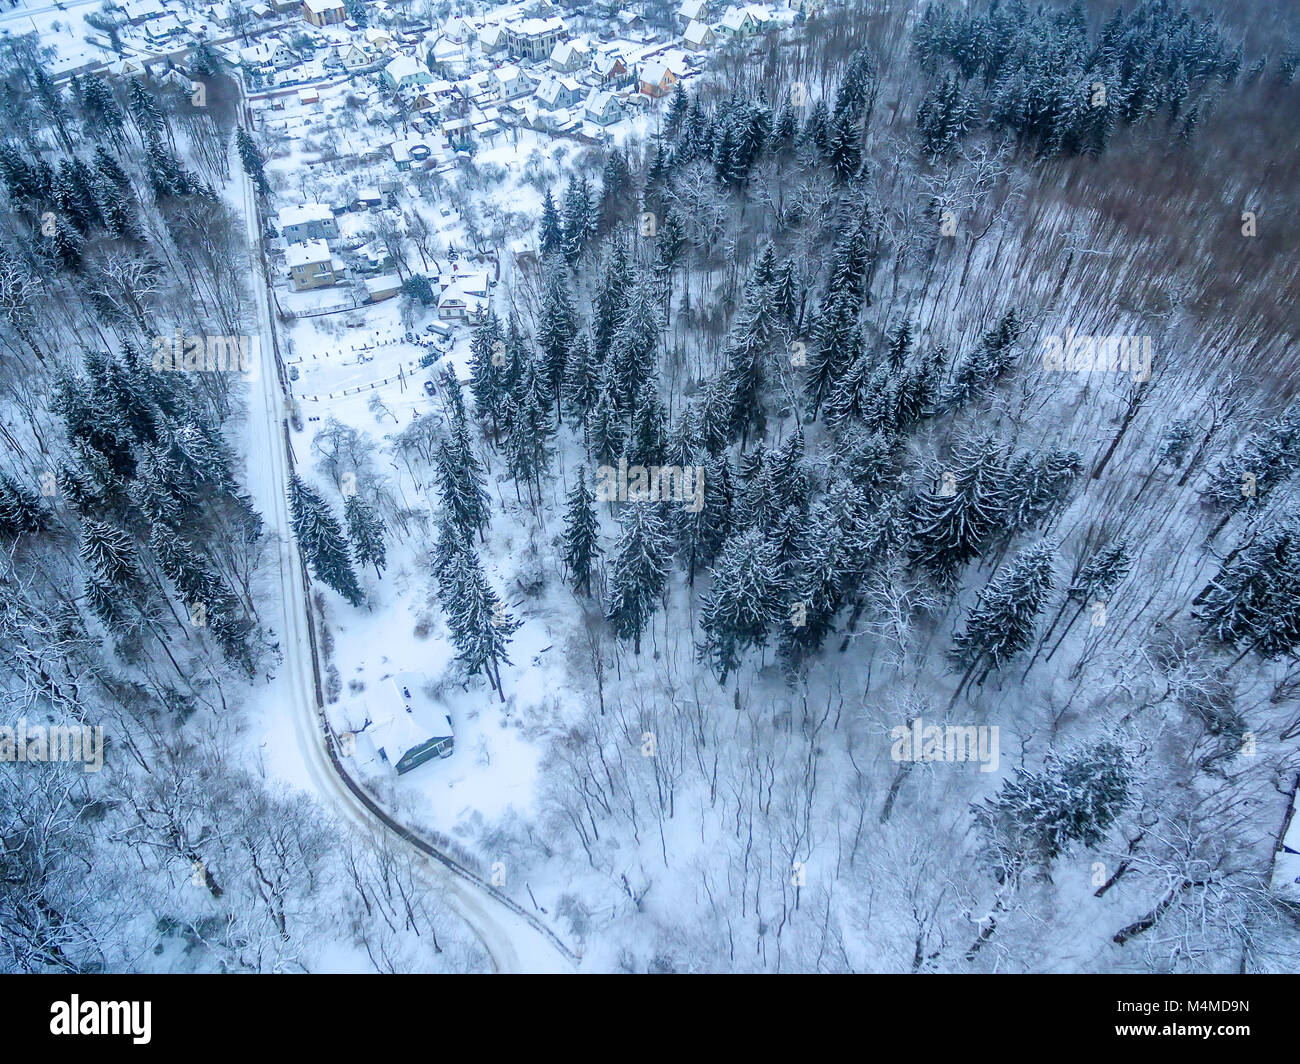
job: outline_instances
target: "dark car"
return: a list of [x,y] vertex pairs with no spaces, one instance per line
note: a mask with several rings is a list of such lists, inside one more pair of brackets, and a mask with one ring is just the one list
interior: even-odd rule
[[431,380],[424,380],[423,385],[424,391],[430,396],[435,395],[435,383]]

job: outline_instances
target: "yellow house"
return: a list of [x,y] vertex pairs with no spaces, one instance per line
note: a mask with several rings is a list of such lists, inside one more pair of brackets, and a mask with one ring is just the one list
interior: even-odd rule
[[333,268],[331,252],[325,240],[317,239],[289,245],[286,251],[286,260],[294,290],[301,291],[332,285],[337,281]]
[[343,0],[303,0],[302,11],[302,17],[311,24],[319,27],[342,23],[346,16]]

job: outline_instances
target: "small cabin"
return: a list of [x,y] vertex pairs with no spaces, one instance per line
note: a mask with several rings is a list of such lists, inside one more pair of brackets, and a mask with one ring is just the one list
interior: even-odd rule
[[374,745],[380,760],[387,763],[398,774],[404,774],[435,757],[450,758],[454,748],[454,732],[451,719],[443,705],[425,693],[426,677],[420,673],[408,672],[395,674],[381,682],[373,697],[366,697],[366,723],[358,731]]

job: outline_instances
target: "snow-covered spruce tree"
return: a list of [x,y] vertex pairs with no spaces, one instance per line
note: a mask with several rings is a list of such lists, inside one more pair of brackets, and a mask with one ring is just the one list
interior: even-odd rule
[[934,159],[952,153],[976,120],[976,108],[966,95],[966,89],[956,78],[946,75],[940,81],[923,99],[917,110],[917,127],[924,151]]
[[655,289],[649,278],[642,275],[637,277],[627,296],[620,320],[611,337],[606,358],[620,413],[630,416],[643,392],[658,380],[656,352],[661,321],[659,305]]
[[688,586],[694,587],[696,575],[701,568],[712,566],[732,530],[733,509],[735,493],[734,478],[729,460],[726,453],[710,456],[706,453],[696,453],[680,464],[698,466],[703,472],[703,506],[696,511],[685,507],[674,510],[676,518],[674,529],[678,554],[687,571]]
[[991,434],[961,439],[954,448],[952,458],[934,486],[918,491],[913,506],[911,535],[913,559],[941,581],[952,580],[965,564],[982,553],[1001,524],[1006,505],[1005,464],[1000,446]]
[[623,452],[627,439],[627,431],[623,417],[619,411],[615,385],[611,368],[607,362],[603,369],[597,388],[595,401],[588,420],[588,440],[592,456],[601,464],[612,465]]
[[609,567],[609,583],[605,614],[619,639],[633,639],[635,654],[639,655],[642,637],[664,594],[671,555],[671,545],[659,504],[647,502],[625,503],[621,533],[613,552]]
[[527,485],[530,501],[541,498],[541,475],[548,468],[552,453],[550,443],[555,434],[551,401],[537,363],[533,360],[525,370],[517,398],[507,398],[503,408],[503,416],[506,423],[505,451],[508,466],[518,485],[521,481]]
[[562,537],[562,556],[571,586],[585,596],[590,596],[593,568],[601,550],[599,543],[599,524],[594,510],[595,496],[586,483],[584,467],[579,466],[577,482],[569,493]]
[[163,572],[175,587],[193,622],[198,624],[198,618],[216,639],[226,659],[240,666],[251,679],[254,673],[254,660],[247,642],[255,627],[237,597],[209,562],[185,539],[155,525],[150,538],[150,546]]
[[579,418],[586,432],[589,415],[596,402],[598,383],[601,368],[594,360],[589,336],[583,331],[574,336],[565,360],[565,375],[562,387],[563,402],[571,415]]
[[450,436],[441,439],[435,452],[436,476],[442,504],[467,541],[476,535],[482,540],[490,518],[490,499],[485,488],[486,478],[482,465],[473,451],[466,420],[463,413],[458,416],[453,412]]
[[598,218],[589,183],[585,175],[577,175],[570,178],[566,188],[563,206],[563,253],[566,260],[572,265],[576,264],[597,230]]
[[1005,567],[997,573],[980,593],[978,601],[968,616],[965,630],[954,637],[951,655],[954,664],[965,670],[953,696],[953,703],[970,678],[978,672],[976,683],[982,685],[989,672],[1000,668],[1029,647],[1034,637],[1035,624],[1053,585],[1053,561],[1056,549],[1051,543],[1043,542],[1026,547]]
[[578,319],[569,290],[568,270],[561,255],[548,255],[543,258],[543,285],[541,305],[537,326],[537,343],[545,370],[546,383],[561,422],[561,387],[564,380],[568,355],[578,331]]
[[1195,613],[1213,640],[1239,651],[1236,661],[1253,651],[1266,660],[1292,654],[1300,643],[1300,530],[1295,519],[1261,528],[1232,559],[1225,562]]
[[1050,519],[1064,501],[1071,487],[1082,472],[1082,458],[1076,451],[1053,447],[1041,452],[1018,452],[1008,463],[1006,476],[1007,494],[1005,529],[1011,534],[1037,529]]
[[458,657],[471,672],[483,671],[503,703],[504,697],[500,676],[500,664],[512,664],[505,650],[522,622],[510,615],[488,582],[476,553],[469,545],[453,553],[451,570],[444,582],[443,604],[452,641],[459,652]]
[[386,528],[384,521],[375,508],[358,494],[354,493],[345,498],[344,514],[353,554],[359,566],[374,565],[377,577],[382,579],[382,572],[386,564],[385,534]]
[[0,537],[8,541],[13,541],[26,534],[38,532],[47,527],[48,515],[37,494],[6,473],[0,473]]
[[825,641],[834,630],[836,615],[843,603],[846,585],[857,583],[849,578],[849,570],[862,566],[871,560],[854,554],[856,543],[849,540],[845,526],[845,495],[860,495],[849,485],[839,485],[834,499],[819,502],[809,515],[805,547],[794,566],[787,567],[788,605],[779,627],[779,652],[786,669],[795,672],[819,653]]
[[949,410],[956,410],[989,392],[1014,365],[1017,355],[1016,344],[1025,326],[1013,308],[992,328],[985,333],[976,349],[958,364],[952,381],[943,396],[944,406]]
[[787,616],[789,591],[783,578],[776,548],[757,528],[751,528],[727,540],[710,574],[710,587],[702,596],[700,622],[703,638],[697,649],[700,659],[709,665],[721,685],[725,686],[728,676],[739,667],[741,655],[745,650],[765,647],[774,626]]
[[1040,770],[1017,768],[1015,778],[1004,781],[996,795],[971,808],[986,845],[985,858],[998,882],[1016,886],[1025,872],[1035,869],[1046,871],[1050,863],[1077,843],[1092,849],[1102,844],[1113,822],[1133,801],[1132,765],[1120,743],[1108,738],[1062,751],[1050,750]]
[[629,267],[626,242],[621,233],[615,233],[605,240],[603,245],[601,267],[598,277],[593,305],[594,311],[592,323],[592,350],[595,361],[604,362],[615,331],[623,319],[632,285],[632,275]]
[[556,208],[552,194],[549,187],[544,191],[542,212],[539,227],[539,249],[543,257],[562,250],[563,238],[559,213]]
[[336,591],[352,606],[359,606],[364,599],[354,571],[348,543],[337,520],[321,497],[295,474],[290,478],[289,497],[294,533],[305,560],[315,577]]
[[270,190],[265,173],[265,158],[244,126],[239,126],[236,131],[236,145],[244,170],[254,182],[259,194],[268,195]]
[[475,404],[475,410],[480,424],[490,424],[494,444],[498,442],[500,426],[498,412],[506,391],[506,344],[500,321],[494,311],[489,311],[487,317],[474,328],[470,346],[469,364],[471,388]]
[[1276,488],[1289,480],[1300,466],[1300,405],[1296,405],[1258,431],[1251,434],[1234,454],[1222,460],[1201,494],[1206,503],[1220,516],[1209,537],[1212,541],[1237,512],[1258,510]]
[[752,437],[761,437],[767,422],[767,386],[771,371],[770,361],[774,350],[783,335],[776,304],[774,287],[776,264],[773,247],[769,244],[761,254],[747,282],[743,302],[731,327],[725,356],[727,361],[726,377],[731,397],[730,437],[741,439],[742,445]]

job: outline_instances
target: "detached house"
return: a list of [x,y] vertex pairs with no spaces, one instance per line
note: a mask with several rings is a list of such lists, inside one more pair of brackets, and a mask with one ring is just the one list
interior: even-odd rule
[[514,65],[508,65],[496,69],[491,72],[493,81],[497,88],[501,100],[511,100],[530,93],[532,89],[532,83],[519,67]]
[[565,73],[572,73],[585,67],[589,61],[589,51],[584,41],[575,40],[559,42],[552,51],[548,62],[552,68]]
[[419,60],[412,56],[400,56],[392,61],[384,68],[382,76],[384,83],[391,89],[397,90],[420,87],[432,83],[434,79],[428,70]]
[[624,115],[624,109],[617,96],[610,92],[597,89],[593,89],[588,95],[584,104],[584,116],[586,120],[603,126],[608,125],[621,119]]
[[320,27],[342,23],[346,16],[343,0],[304,0],[302,8],[302,16],[304,20],[315,26]]
[[679,9],[678,14],[681,25],[685,26],[694,21],[707,22],[709,15],[709,5],[707,0],[685,0]]
[[319,203],[307,203],[282,207],[278,213],[277,220],[278,227],[286,242],[291,244],[317,240],[335,239],[339,236],[336,220],[330,206]]
[[294,291],[302,291],[332,285],[336,282],[331,253],[325,240],[317,239],[290,245],[286,252],[286,262]]
[[557,16],[548,18],[529,18],[504,24],[508,45],[512,54],[537,61],[541,61],[550,55],[566,28],[562,18]]
[[770,12],[765,8],[754,5],[729,8],[718,25],[718,32],[726,38],[752,36],[767,28],[773,21]]
[[488,283],[486,274],[479,273],[475,274],[454,275],[452,280],[444,275],[440,280],[450,280],[449,284],[444,288],[438,299],[438,318],[445,321],[476,318],[487,312],[488,304]]
[[687,27],[683,34],[684,47],[688,50],[695,52],[701,51],[712,46],[715,40],[715,33],[707,24],[697,21],[692,21]]
[[660,98],[670,93],[679,79],[679,75],[665,61],[653,61],[642,66],[638,75],[638,91],[644,95],[653,98]]
[[372,753],[400,775],[436,757],[450,757],[454,748],[454,731],[446,708],[423,692],[425,677],[418,673],[398,673],[382,683],[374,694],[367,697],[364,726],[357,731],[358,749],[364,760],[372,760]]
[[618,52],[607,50],[598,53],[592,57],[589,69],[596,78],[601,86],[613,84],[617,85],[627,79],[628,71],[626,64],[623,58]]
[[548,110],[559,110],[569,108],[578,102],[583,96],[581,86],[572,78],[549,78],[538,85],[535,95],[540,106]]

